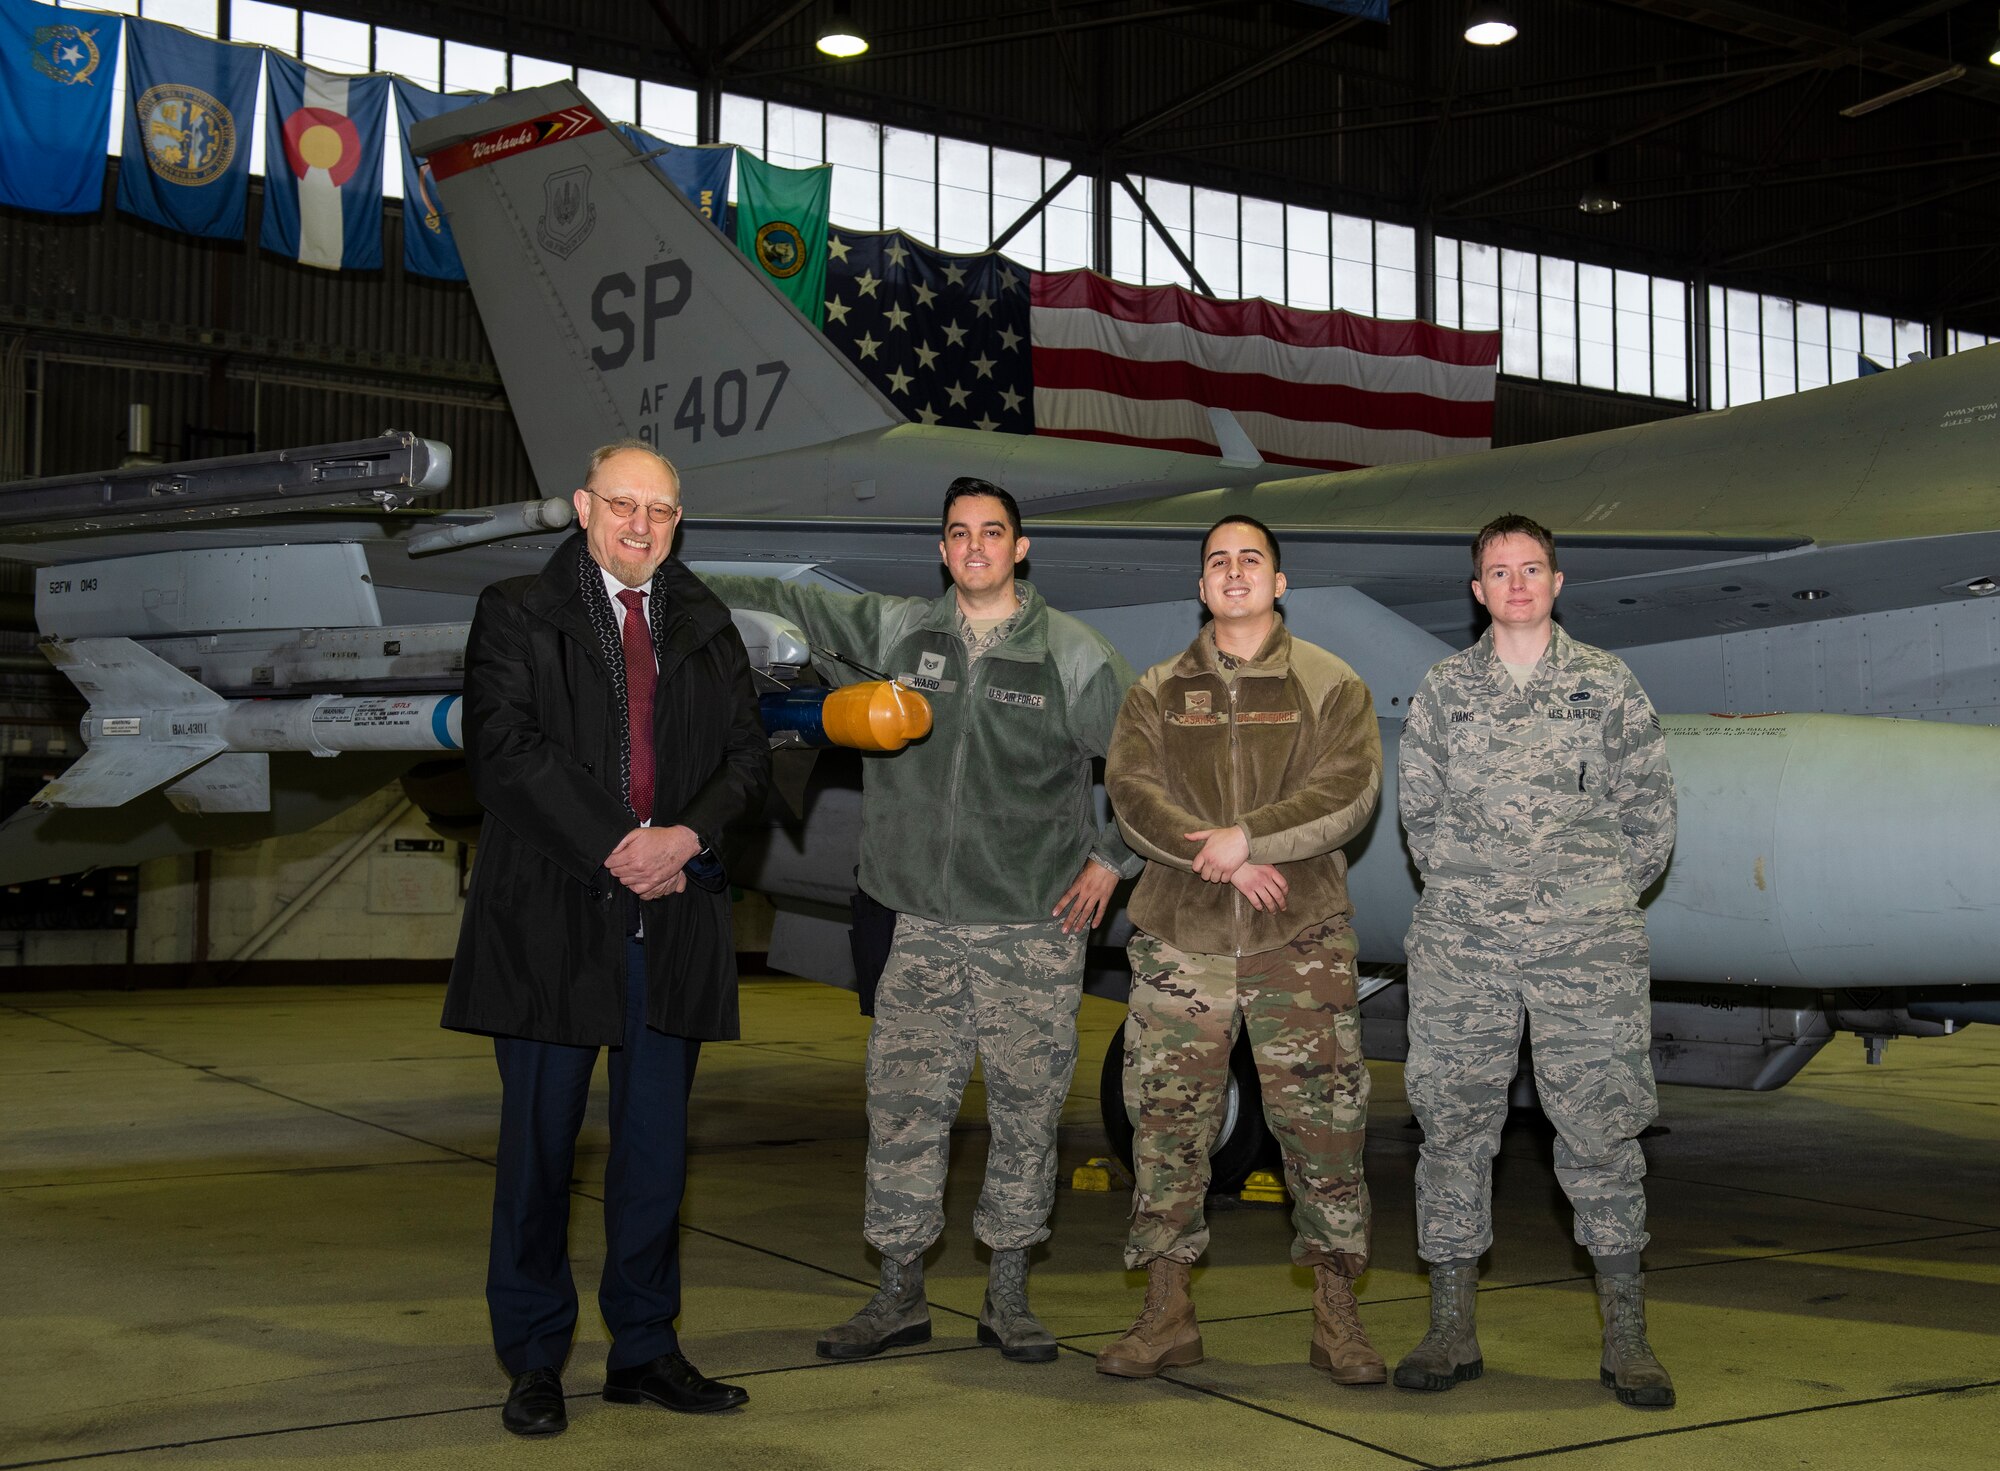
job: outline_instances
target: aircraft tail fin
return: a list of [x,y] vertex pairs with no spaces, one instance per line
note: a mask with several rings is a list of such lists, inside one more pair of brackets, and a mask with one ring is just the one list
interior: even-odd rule
[[544,492],[574,488],[591,449],[618,438],[643,438],[686,469],[819,444],[907,422],[905,417],[567,81],[502,95],[427,121],[413,132],[413,148],[430,163],[526,448]]
[[89,745],[85,755],[30,799],[33,805],[48,808],[115,808],[187,773],[226,749],[221,717],[227,701],[126,637],[46,641],[43,651],[90,702],[84,730]]
[[1230,468],[1253,469],[1265,465],[1265,460],[1231,410],[1210,405],[1207,412],[1216,436],[1221,464]]

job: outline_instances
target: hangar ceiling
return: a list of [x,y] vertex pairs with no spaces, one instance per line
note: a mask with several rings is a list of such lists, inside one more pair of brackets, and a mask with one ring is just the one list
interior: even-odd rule
[[[1371,215],[1453,235],[2000,334],[2000,69],[1989,64],[2000,8],[1977,0],[1513,0],[1514,42],[1484,49],[1462,39],[1469,0],[1392,0],[1387,26],[1295,0],[1227,4],[1155,0],[852,0],[851,14],[872,48],[855,61],[828,61],[812,45],[832,0],[519,0],[493,7],[442,0],[350,0],[327,8],[401,27],[706,89],[745,94],[1069,157],[1089,174],[1143,174]],[[1963,74],[1854,117],[1842,111],[1957,67]],[[1595,182],[1623,203],[1613,214],[1584,215],[1577,200]]]

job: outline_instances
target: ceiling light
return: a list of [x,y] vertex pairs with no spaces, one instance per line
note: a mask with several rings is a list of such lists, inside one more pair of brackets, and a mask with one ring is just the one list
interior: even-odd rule
[[1475,45],[1497,47],[1513,40],[1518,34],[1517,28],[1502,6],[1492,4],[1474,5],[1468,17],[1464,35],[1465,40]]
[[1622,207],[1622,203],[1609,184],[1609,166],[1607,157],[1601,153],[1592,161],[1592,181],[1579,197],[1577,208],[1586,215],[1601,216],[1615,212]]
[[839,59],[847,59],[861,55],[869,49],[869,42],[854,23],[847,0],[836,0],[829,18],[821,27],[816,40],[816,48],[824,54]]
[[2000,31],[1996,31],[1993,40],[1987,49],[1989,53],[1987,59],[1989,64],[2000,68]]

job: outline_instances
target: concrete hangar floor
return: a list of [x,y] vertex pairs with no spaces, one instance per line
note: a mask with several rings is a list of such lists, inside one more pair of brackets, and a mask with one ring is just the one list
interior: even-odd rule
[[[602,1328],[590,1310],[566,1376],[572,1428],[556,1442],[519,1442],[504,1433],[481,1295],[497,1082],[489,1046],[438,1030],[435,988],[374,986],[0,997],[0,1466],[625,1467],[1429,1467],[1987,1467],[2000,1434],[2000,1030],[1893,1044],[1877,1069],[1844,1040],[1774,1096],[1667,1089],[1662,1134],[1652,1139],[1652,1341],[1678,1379],[1679,1407],[1659,1413],[1621,1409],[1597,1383],[1595,1305],[1537,1129],[1510,1128],[1498,1178],[1499,1237],[1479,1298],[1486,1377],[1443,1395],[1335,1388],[1307,1367],[1307,1279],[1286,1264],[1286,1214],[1269,1206],[1218,1213],[1211,1257],[1195,1281],[1209,1359],[1151,1384],[1095,1375],[1090,1355],[1131,1318],[1141,1294],[1118,1265],[1127,1198],[1065,1189],[1034,1280],[1039,1308],[1067,1349],[1054,1365],[1010,1365],[972,1336],[985,1274],[968,1226],[985,1144],[976,1083],[955,1148],[950,1231],[930,1270],[937,1338],[928,1346],[849,1366],[815,1360],[813,1335],[860,1303],[873,1270],[858,1238],[863,1026],[850,995],[799,982],[747,982],[744,1041],[704,1051],[686,1221],[684,1346],[703,1369],[749,1388],[747,1411],[701,1419],[601,1402]],[[1362,1285],[1366,1323],[1392,1361],[1421,1335],[1426,1294],[1413,1252],[1411,1173],[1415,1144],[1397,1065],[1377,1064],[1368,1153],[1377,1219],[1376,1264]],[[586,1304],[598,1270],[602,1110],[583,1140],[573,1238]],[[1102,1147],[1094,1066],[1082,1067],[1064,1119],[1063,1176]],[[1086,998],[1084,1057],[1099,1057],[1119,1010]]]

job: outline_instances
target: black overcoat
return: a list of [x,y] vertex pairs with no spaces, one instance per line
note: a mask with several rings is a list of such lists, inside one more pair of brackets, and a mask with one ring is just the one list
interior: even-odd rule
[[[484,590],[467,644],[463,733],[474,790],[486,813],[443,1014],[445,1027],[559,1043],[608,1046],[621,1040],[627,941],[635,908],[644,909],[648,1024],[668,1034],[713,1041],[738,1036],[737,979],[728,894],[697,889],[642,903],[604,870],[603,860],[637,823],[626,801],[622,662],[613,676],[603,632],[586,604],[581,578],[600,576],[579,533],[558,549],[540,575],[504,580]],[[768,740],[760,724],[744,647],[725,607],[676,559],[666,560],[649,589],[659,673],[654,706],[655,824],[683,824],[717,847],[725,826],[761,806],[769,774]]]

